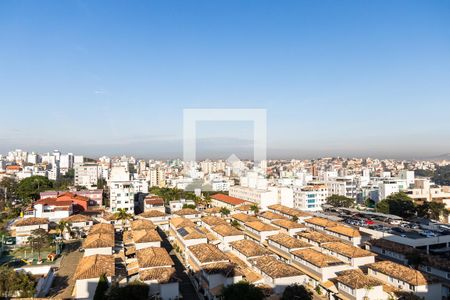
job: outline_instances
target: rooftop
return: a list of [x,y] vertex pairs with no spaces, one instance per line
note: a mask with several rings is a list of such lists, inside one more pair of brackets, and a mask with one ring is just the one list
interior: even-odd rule
[[137,216],[140,216],[138,217],[146,218],[159,217],[163,217],[167,215],[163,212],[156,210],[147,210],[149,211],[145,211]]
[[265,211],[261,213],[260,212],[259,216],[266,219],[271,220],[286,219],[288,218],[280,214],[272,212],[273,211]]
[[89,232],[89,234],[110,233],[114,233],[114,226],[111,224],[100,223],[92,226]]
[[313,217],[305,220],[305,223],[311,224],[324,227],[333,227],[338,225],[339,224],[335,222],[324,218],[317,217]]
[[97,248],[110,247],[114,247],[114,234],[112,233],[89,233],[83,243],[83,248]]
[[332,242],[337,242],[341,240],[338,238],[312,230],[306,230],[297,233],[297,236],[317,243],[320,244]]
[[429,281],[425,274],[419,271],[409,267],[389,261],[381,261],[368,265],[367,267],[373,270],[380,272],[384,274],[403,281],[409,284],[417,286],[426,285]]
[[272,224],[288,230],[291,229],[301,228],[305,228],[305,225],[290,220],[280,219],[278,220],[274,220],[271,222]]
[[329,250],[347,257],[350,258],[354,258],[371,256],[375,256],[375,254],[371,252],[352,245],[346,243],[340,242],[330,242],[332,243],[327,243],[321,246],[322,247]]
[[259,232],[266,231],[274,231],[279,230],[278,228],[260,221],[254,221],[250,222],[246,222],[244,226],[249,227]]
[[187,227],[195,227],[196,225],[195,223],[190,220],[183,217],[174,217],[170,219],[170,223],[176,228]]
[[142,219],[138,219],[131,222],[131,229],[134,230],[152,230],[156,229],[156,226],[149,220]]
[[304,275],[303,273],[294,267],[287,264],[276,259],[275,257],[266,255],[256,258],[250,260],[250,263],[263,272],[272,278],[280,278],[298,276]]
[[94,220],[89,216],[79,214],[75,214],[63,219],[65,221],[69,223],[85,222],[89,222]]
[[295,250],[291,252],[293,255],[299,257],[304,260],[309,262],[314,265],[321,268],[326,267],[328,267],[337,265],[341,265],[344,263],[338,259],[334,257],[320,252],[314,249],[310,248],[305,248],[303,249]]
[[308,243],[284,233],[280,233],[278,234],[269,236],[268,239],[269,240],[273,241],[289,249],[303,248],[308,247],[312,247],[312,245],[308,244]]
[[22,218],[16,221],[14,224],[15,227],[27,226],[36,225],[48,224],[49,222],[47,218],[41,218],[31,217],[29,218]]
[[338,225],[334,227],[330,227],[326,228],[326,230],[343,235],[349,237],[361,237],[361,234],[359,230],[346,226],[342,225]]
[[142,249],[136,251],[137,260],[140,268],[147,268],[156,267],[169,266],[173,266],[174,264],[171,258],[166,249],[159,247],[150,247]]
[[97,278],[104,274],[108,277],[111,277],[115,275],[115,270],[114,257],[111,255],[100,255],[96,255],[86,256],[81,258],[74,274],[74,279],[77,280]]
[[366,244],[383,249],[394,252],[404,254],[410,254],[418,251],[418,250],[410,246],[409,246],[392,241],[384,239],[373,239],[368,241],[367,240]]
[[226,203],[230,205],[240,205],[246,203],[246,201],[241,199],[237,198],[222,194],[215,194],[211,196],[212,199]]
[[359,269],[355,269],[351,270],[341,271],[335,279],[345,285],[353,289],[360,289],[377,286],[382,286],[383,284],[382,282],[376,279],[366,275]]
[[223,224],[227,224],[227,222],[223,219],[218,217],[212,216],[206,216],[202,217],[201,221],[205,223],[210,226],[214,226]]
[[177,229],[178,234],[182,236],[184,240],[189,240],[196,239],[207,238],[207,237],[206,233],[201,230],[200,228],[193,226],[189,226],[185,227],[182,227]]
[[165,283],[174,282],[178,280],[176,277],[176,272],[175,268],[171,267],[156,267],[158,268],[153,268],[140,271],[139,274],[139,279],[142,281],[148,281],[155,280],[159,283],[161,284]]
[[274,210],[283,214],[289,215],[291,217],[307,217],[312,215],[308,213],[298,210],[299,209],[290,208],[286,206],[280,204],[276,204],[274,205],[268,206],[269,209]]
[[248,215],[244,213],[235,213],[237,214],[232,214],[231,217],[232,218],[238,221],[246,223],[245,222],[257,221],[260,220],[256,217],[251,215]]
[[230,236],[243,235],[244,233],[240,230],[228,224],[221,224],[223,225],[218,225],[211,228],[211,230],[222,236]]
[[245,239],[243,240],[235,241],[230,243],[231,246],[236,250],[242,254],[247,257],[253,257],[272,254],[271,253],[271,252],[256,242],[252,240],[249,240]]
[[201,243],[203,244],[199,244],[188,247],[189,251],[195,256],[200,263],[206,263],[222,261],[228,261],[228,259],[226,255],[214,245],[205,243]]
[[156,230],[148,230],[142,229],[140,230],[133,230],[125,231],[123,234],[123,241],[126,243],[134,242],[135,243],[143,243],[154,242],[158,242],[162,241],[161,237],[160,236],[157,232]]
[[200,212],[194,209],[190,208],[186,208],[176,211],[175,211],[172,213],[179,216],[192,215],[196,215],[200,214]]

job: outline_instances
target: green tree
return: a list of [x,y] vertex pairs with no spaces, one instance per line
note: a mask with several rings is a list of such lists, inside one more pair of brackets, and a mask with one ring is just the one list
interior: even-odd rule
[[99,281],[97,287],[95,291],[94,298],[92,299],[97,300],[105,300],[107,299],[106,295],[105,295],[109,287],[108,281],[106,275],[104,274],[102,274],[99,279]]
[[149,292],[149,287],[148,285],[138,281],[134,281],[123,287],[117,286],[113,286],[111,289],[107,298],[109,300],[121,300],[125,299],[130,300],[147,300]]
[[436,169],[432,178],[433,182],[434,182],[439,185],[450,185],[450,165],[445,165],[447,166],[438,166]]
[[254,204],[250,206],[250,210],[252,211],[254,215],[258,214],[260,210],[258,205],[256,204]]
[[184,209],[187,208],[192,209],[196,209],[196,206],[192,204],[185,204],[181,207]]
[[222,296],[224,300],[233,300],[237,299],[254,300],[260,300],[264,299],[264,295],[263,291],[254,285],[244,281],[240,281],[240,282],[233,284],[227,286],[223,288],[222,292]]
[[57,227],[56,228],[60,235],[60,237],[63,237],[63,234],[66,229],[69,234],[71,234],[72,230],[72,229],[69,223],[63,220],[61,220],[57,225]]
[[421,205],[417,205],[417,212],[418,216],[435,220],[440,220],[441,216],[443,217],[447,217],[449,213],[444,203],[434,202],[425,202]]
[[232,221],[231,221],[230,225],[238,229],[240,228],[239,222],[235,220],[234,220]]
[[128,213],[126,209],[122,208],[120,209],[118,209],[118,210],[115,214],[116,219],[122,221],[122,225],[124,226],[127,220],[131,220],[133,217],[132,215]]
[[24,298],[30,298],[34,296],[35,292],[35,281],[32,275],[28,273],[22,271],[16,272],[14,269],[3,266],[0,269],[0,296],[5,299],[17,296]]
[[307,289],[302,285],[296,284],[292,284],[288,286],[287,286],[284,291],[282,295],[281,300],[301,299],[302,300],[311,300],[312,298],[313,293]]
[[53,188],[53,182],[46,177],[42,176],[31,176],[20,181],[17,188],[17,196],[26,201],[39,199],[39,193]]
[[376,204],[376,211],[387,214],[391,214],[406,218],[410,217],[414,215],[416,211],[415,205],[413,201],[407,194],[403,192],[399,192],[391,195]]
[[365,201],[365,206],[370,208],[374,208],[375,206],[375,201],[370,198],[367,198]]
[[38,252],[38,260],[41,261],[41,250],[46,247],[50,244],[49,236],[46,230],[42,228],[41,228],[31,231],[30,237],[28,237],[28,243],[33,250]]
[[223,206],[220,210],[221,215],[224,216],[228,216],[230,214],[230,210],[228,208],[224,207]]
[[326,198],[326,203],[334,207],[342,207],[349,208],[355,205],[355,200],[351,198],[349,198],[345,196],[334,194]]

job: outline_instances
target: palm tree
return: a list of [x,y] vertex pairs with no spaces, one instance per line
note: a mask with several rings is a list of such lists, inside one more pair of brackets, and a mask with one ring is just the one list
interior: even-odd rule
[[116,219],[122,221],[122,226],[124,227],[126,221],[130,219],[132,219],[132,215],[128,213],[126,209],[122,208],[123,209],[118,209],[118,210],[115,214]]
[[220,210],[221,215],[224,216],[228,216],[230,214],[230,210],[228,208],[224,207],[223,206]]
[[259,214],[259,208],[257,204],[253,204],[252,206],[251,204],[250,210],[253,211],[253,212],[255,216],[258,212]]
[[63,220],[62,220],[58,223],[57,227],[57,231],[58,231],[61,238],[63,239],[63,234],[66,229],[68,233],[71,234],[71,227],[70,223],[67,222]]

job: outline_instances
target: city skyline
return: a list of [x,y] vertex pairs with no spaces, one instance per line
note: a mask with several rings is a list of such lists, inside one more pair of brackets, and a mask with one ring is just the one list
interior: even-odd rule
[[[239,1],[186,3],[138,2],[112,7],[103,2],[29,2],[3,1],[0,5],[0,58],[0,81],[0,100],[4,114],[0,131],[0,153],[15,148],[42,150],[56,148],[93,155],[125,153],[163,158],[182,157],[182,115],[185,108],[261,108],[267,110],[268,156],[276,158],[335,156],[422,158],[438,156],[450,152],[449,88],[450,68],[450,5],[444,1],[408,1],[367,3],[305,2],[289,1],[276,5],[268,1],[258,1],[257,5]],[[252,150],[249,124],[228,124],[209,124],[199,129],[199,157],[211,157],[218,153],[225,158],[234,153],[243,158]]]

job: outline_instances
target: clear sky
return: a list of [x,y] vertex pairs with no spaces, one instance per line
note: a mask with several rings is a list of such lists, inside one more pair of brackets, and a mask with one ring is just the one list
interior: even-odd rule
[[[312,1],[220,0],[100,1],[32,1],[2,0],[0,7],[0,154],[14,148],[41,151],[61,150],[92,155],[129,153],[137,156],[162,158],[181,156],[182,117],[184,108],[267,108],[268,152],[271,158],[330,156],[426,157],[450,152],[450,1]],[[198,124],[200,156],[213,157],[223,152],[225,157],[230,153],[252,148],[252,123],[217,122]]]

